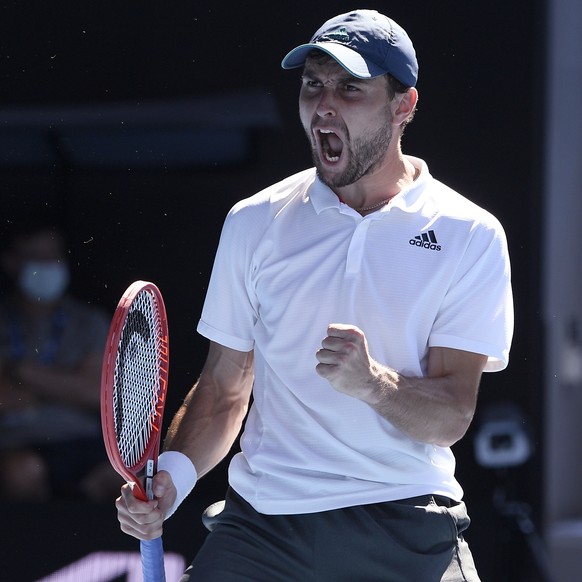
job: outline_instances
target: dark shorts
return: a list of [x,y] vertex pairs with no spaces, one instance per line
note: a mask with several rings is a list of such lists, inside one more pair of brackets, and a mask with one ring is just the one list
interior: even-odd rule
[[475,582],[479,580],[470,551],[462,535],[470,523],[464,503],[456,503],[446,498],[429,495],[405,500],[352,507],[317,513],[293,515],[264,515],[257,512],[231,489],[227,496],[226,506],[215,529],[210,533],[195,559],[179,582],[283,582],[441,582]]

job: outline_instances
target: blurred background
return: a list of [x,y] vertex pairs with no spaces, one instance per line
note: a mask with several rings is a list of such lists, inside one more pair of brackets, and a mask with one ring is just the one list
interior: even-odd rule
[[[582,338],[578,327],[582,316],[582,251],[578,233],[582,212],[582,118],[580,110],[582,82],[582,6],[579,0],[421,0],[414,2],[281,2],[200,0],[185,2],[2,0],[0,6],[0,231],[42,210],[58,215],[69,233],[73,293],[112,313],[122,292],[135,278],[156,281],[164,295],[168,311],[172,359],[168,421],[199,374],[208,346],[195,332],[224,216],[235,202],[312,163],[296,113],[300,72],[281,70],[279,64],[286,52],[309,37],[329,17],[358,7],[375,8],[395,18],[412,36],[419,62],[419,110],[403,139],[404,152],[426,159],[433,175],[494,213],[506,227],[512,261],[516,309],[516,330],[509,368],[483,378],[477,415],[465,439],[453,447],[473,524],[467,536],[484,582],[579,581],[582,570],[582,427]],[[43,504],[0,502],[3,536],[0,552],[4,579],[27,582],[44,579],[74,562],[102,552],[136,552],[134,541],[118,533],[113,503],[101,505],[78,500],[57,499]],[[189,562],[205,535],[199,516],[204,506],[223,497],[226,484],[226,462],[198,484],[196,492],[166,527],[165,549]],[[122,572],[94,575],[94,581],[126,580]],[[66,571],[52,580],[90,580],[88,575],[67,578]]]

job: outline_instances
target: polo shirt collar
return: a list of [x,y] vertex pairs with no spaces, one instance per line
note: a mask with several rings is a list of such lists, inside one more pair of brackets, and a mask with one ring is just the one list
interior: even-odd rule
[[[431,178],[427,164],[422,160],[411,156],[407,156],[409,160],[413,162],[415,166],[421,168],[420,174],[417,178],[409,187],[402,191],[393,198],[388,205],[382,208],[379,212],[386,212],[392,208],[398,208],[405,212],[416,212],[422,203],[422,194],[425,190],[426,185]],[[314,180],[305,192],[305,197],[310,200],[317,214],[319,214],[325,210],[335,208],[340,210],[340,201],[337,195],[326,185],[320,180],[313,169],[314,175]]]
[[316,174],[315,174],[313,182],[308,188],[305,195],[311,202],[315,210],[318,215],[325,210],[335,208],[340,209],[340,201],[336,194],[326,185],[322,182]]

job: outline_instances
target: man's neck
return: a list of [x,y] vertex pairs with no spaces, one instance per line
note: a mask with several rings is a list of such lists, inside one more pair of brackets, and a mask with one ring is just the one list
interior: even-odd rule
[[384,160],[383,164],[371,173],[361,178],[356,182],[347,186],[333,189],[339,198],[346,204],[360,212],[366,212],[375,210],[374,206],[379,207],[388,201],[410,185],[416,178],[419,171],[407,157],[399,153],[393,160],[388,159]]

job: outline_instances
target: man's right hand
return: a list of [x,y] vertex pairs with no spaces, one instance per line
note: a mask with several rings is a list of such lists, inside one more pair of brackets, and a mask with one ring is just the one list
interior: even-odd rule
[[143,501],[136,498],[128,484],[124,485],[121,489],[121,495],[116,500],[116,506],[121,529],[125,533],[142,540],[156,539],[162,535],[164,518],[176,499],[176,489],[168,472],[161,471],[154,476],[153,485],[154,499],[150,501]]

